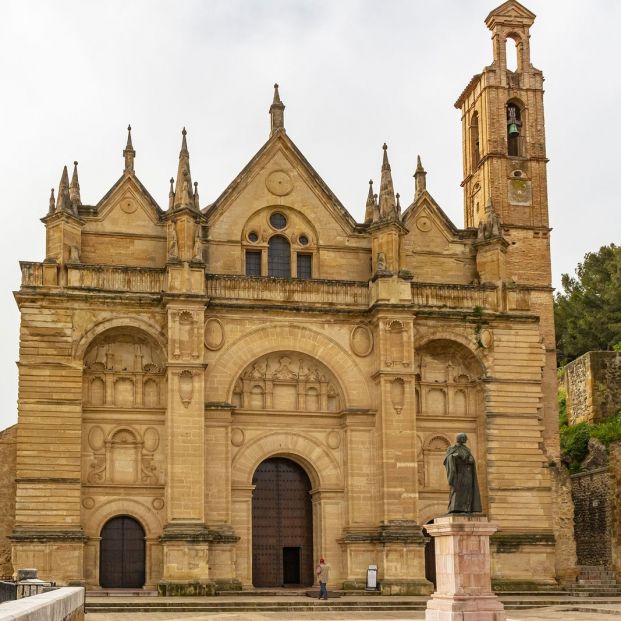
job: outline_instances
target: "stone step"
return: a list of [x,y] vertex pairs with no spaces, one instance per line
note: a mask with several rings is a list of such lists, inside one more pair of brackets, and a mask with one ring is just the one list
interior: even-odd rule
[[[388,596],[374,600],[366,598],[358,599],[346,598],[324,601],[312,599],[304,600],[272,601],[261,598],[250,600],[243,598],[236,600],[228,599],[224,601],[219,598],[199,598],[197,602],[183,597],[180,601],[173,598],[163,598],[156,600],[137,598],[130,601],[98,601],[86,600],[86,612],[96,613],[179,612],[234,613],[253,612],[257,613],[280,612],[399,612],[424,611],[426,607],[427,598],[417,597],[396,600]],[[596,603],[600,605],[621,603],[621,597],[613,597],[592,599],[582,594],[574,596],[567,594],[551,597],[547,594],[531,595],[527,597],[502,597],[501,600],[507,610],[519,610],[551,606],[584,604],[589,605]]]

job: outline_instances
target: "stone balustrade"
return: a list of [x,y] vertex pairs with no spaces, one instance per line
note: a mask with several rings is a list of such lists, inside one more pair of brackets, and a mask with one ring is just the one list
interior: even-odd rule
[[67,266],[67,287],[72,288],[78,288],[121,291],[127,291],[143,293],[158,293],[164,289],[164,282],[165,270],[156,268],[143,268],[123,266],[93,266],[77,264]]
[[43,263],[20,261],[20,267],[22,276],[21,287],[38,287],[43,286]]
[[[206,274],[206,295],[215,301],[260,302],[271,304],[301,304],[315,306],[339,306],[364,308],[370,304],[369,283],[358,281],[324,280],[319,279],[305,280],[221,274]],[[492,284],[480,285],[443,284],[411,282],[412,304],[417,308],[471,310],[477,306],[486,311],[524,311],[530,309],[530,295],[528,290],[511,285],[501,289]],[[127,291],[139,293],[159,293],[166,289],[166,268],[67,264],[66,288],[108,291]],[[22,274],[22,287],[38,287],[51,284],[46,278],[45,269],[55,270],[56,266],[33,262],[20,262]]]
[[221,299],[241,301],[259,301],[268,303],[301,304],[324,306],[345,306],[364,307],[369,305],[369,290],[367,282],[349,281],[281,279],[265,277],[250,277],[231,275],[219,275],[207,274],[206,279],[206,291],[208,296],[213,299]]
[[498,297],[498,291],[496,285],[482,285],[440,284],[412,282],[412,296],[413,304],[418,307],[446,308],[455,309],[466,309],[471,310],[476,307],[486,310],[499,310]]

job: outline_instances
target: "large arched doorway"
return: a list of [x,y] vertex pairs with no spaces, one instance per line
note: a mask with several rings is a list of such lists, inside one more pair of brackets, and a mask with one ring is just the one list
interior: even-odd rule
[[302,467],[290,459],[275,457],[266,460],[259,465],[253,477],[252,528],[252,563],[253,583],[255,587],[268,587],[298,585],[313,585],[313,556],[312,511],[310,493],[311,485],[309,477]]
[[118,516],[108,521],[101,530],[100,558],[100,585],[104,588],[142,588],[145,583],[145,534],[141,525],[134,519],[128,516]]

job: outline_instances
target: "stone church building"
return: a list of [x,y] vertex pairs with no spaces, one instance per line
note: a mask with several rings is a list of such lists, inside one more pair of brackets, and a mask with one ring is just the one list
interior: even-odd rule
[[[191,175],[187,135],[183,130],[176,179],[171,179],[168,205],[159,206],[141,182],[130,130],[121,177],[95,205],[82,204],[76,163],[71,178],[66,168],[43,221],[47,233],[43,262],[21,262],[22,283],[15,295],[21,315],[19,366],[19,416],[14,442],[0,443],[7,464],[16,463],[4,489],[0,545],[6,554],[2,573],[37,566],[41,577],[98,588],[148,588],[171,594],[313,583],[315,562],[323,555],[332,564],[331,585],[340,588],[363,588],[368,564],[376,564],[384,593],[425,593],[431,590],[433,554],[423,526],[446,511],[448,491],[442,458],[457,432],[465,431],[477,460],[484,510],[500,530],[492,539],[493,573],[497,586],[555,585],[561,573],[555,464],[559,455],[543,101],[543,75],[530,61],[529,30],[536,16],[514,0],[508,0],[486,17],[493,44],[493,62],[472,78],[454,104],[462,119],[464,229],[451,222],[429,192],[420,158],[409,197],[395,195],[386,144],[378,154],[379,184],[369,185],[364,222],[356,222],[287,134],[278,86],[269,111],[272,127],[266,142],[213,204],[202,203]],[[517,69],[507,69],[507,52],[517,53]]]

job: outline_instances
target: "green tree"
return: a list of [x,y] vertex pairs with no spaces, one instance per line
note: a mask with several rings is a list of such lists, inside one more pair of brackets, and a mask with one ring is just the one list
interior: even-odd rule
[[563,291],[556,294],[554,303],[557,341],[558,363],[562,365],[591,350],[612,350],[621,343],[621,247],[613,244],[601,247],[598,252],[587,253],[582,262],[577,265],[575,278],[563,273],[561,282]]

